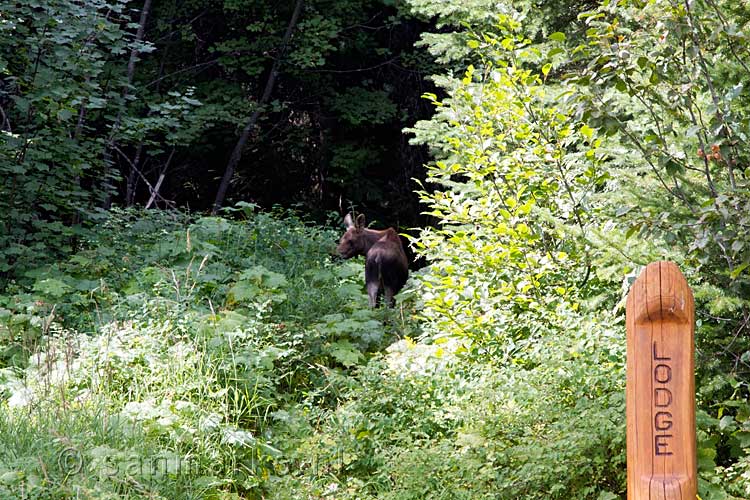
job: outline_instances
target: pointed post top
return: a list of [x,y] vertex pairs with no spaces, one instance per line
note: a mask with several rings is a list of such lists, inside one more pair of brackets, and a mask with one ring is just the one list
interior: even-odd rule
[[686,321],[692,316],[693,298],[692,292],[679,268],[675,263],[667,261],[657,261],[647,265],[632,286],[628,298],[628,311],[632,313],[637,324],[658,320]]

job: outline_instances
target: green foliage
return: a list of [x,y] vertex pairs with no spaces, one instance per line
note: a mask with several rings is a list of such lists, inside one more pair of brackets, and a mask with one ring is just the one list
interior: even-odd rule
[[[261,110],[257,105],[270,66],[280,55],[280,41],[294,3],[235,0],[216,3],[157,1],[147,31],[154,43],[135,43],[125,4],[114,2],[24,2],[0,6],[1,142],[0,150],[0,415],[0,492],[1,496],[120,498],[369,498],[616,499],[625,495],[623,297],[642,265],[657,258],[678,261],[691,283],[697,303],[698,456],[701,498],[723,500],[750,496],[749,314],[748,177],[747,6],[726,1],[484,2],[308,2],[279,67],[277,93]],[[300,200],[319,211],[340,194],[377,204],[396,200],[392,130],[407,124],[403,99],[419,87],[423,71],[435,71],[440,94],[424,89],[436,115],[407,130],[434,157],[418,190],[426,215],[437,222],[411,241],[430,266],[415,274],[396,311],[366,309],[360,261],[337,262],[331,255],[339,232],[309,226],[281,208],[269,215],[244,202],[226,212],[240,220],[166,212],[100,211],[131,154],[165,168],[184,152],[174,183],[198,193],[216,173],[212,163],[253,111],[261,115],[249,149],[254,169],[238,169],[237,190]],[[438,27],[418,42],[441,66],[426,64],[420,52],[406,50],[419,34],[403,17],[405,11]],[[140,72],[129,86],[126,60],[135,47]],[[167,468],[141,467],[157,457]]]
[[55,256],[57,251],[69,252],[81,233],[80,220],[98,217],[95,206],[109,190],[87,189],[86,185],[112,182],[101,156],[104,145],[103,138],[92,129],[91,122],[112,120],[110,114],[118,99],[118,84],[122,83],[123,74],[112,69],[111,62],[131,47],[122,25],[124,2],[28,2],[3,3],[0,9],[0,70],[4,83],[0,92],[0,105],[3,109],[0,139],[0,272],[4,277],[16,270],[16,262],[28,267]]
[[[117,201],[128,207],[138,203],[172,208],[176,205],[205,208],[216,193],[217,183],[239,131],[256,111],[260,115],[231,190],[236,199],[251,198],[269,208],[278,202],[306,206],[320,221],[342,198],[373,206],[383,205],[390,180],[399,177],[399,212],[393,218],[411,219],[417,201],[408,184],[412,170],[418,170],[423,160],[406,149],[389,147],[412,118],[406,110],[427,111],[418,98],[426,57],[412,46],[420,27],[393,3],[368,0],[306,1],[287,47],[280,47],[295,3],[242,0],[211,2],[46,1],[28,0],[0,6],[0,231],[0,287],[30,270],[77,251],[88,230],[103,220],[102,211]],[[270,69],[280,59],[273,95],[260,106]],[[369,148],[366,162],[337,154],[347,148]],[[372,177],[366,186],[352,181],[385,166],[390,173]],[[141,9],[149,6],[144,25],[140,26]],[[160,196],[151,197],[158,183]]]
[[[0,297],[0,432],[5,443],[1,487],[5,495],[20,495],[23,490],[40,497],[58,491],[62,498],[76,490],[89,497],[223,498],[231,493],[253,498],[265,490],[280,464],[280,448],[288,438],[277,430],[272,415],[336,403],[336,391],[329,379],[361,364],[393,334],[394,323],[382,321],[389,312],[368,310],[361,263],[333,263],[330,254],[337,232],[309,227],[291,214],[256,214],[252,205],[244,204],[235,209],[247,218],[242,222],[153,212],[114,211],[72,258],[27,274]],[[24,420],[19,436],[11,437],[17,421]]]
[[[481,75],[471,65],[462,81],[453,84],[450,101],[440,102],[437,118],[441,139],[430,143],[440,158],[428,171],[428,181],[442,189],[420,192],[430,209],[428,213],[441,221],[440,227],[424,230],[415,246],[433,262],[432,271],[425,279],[426,318],[437,332],[453,332],[476,341],[477,349],[504,350],[522,348],[526,338],[533,337],[532,328],[543,329],[545,324],[555,325],[558,308],[575,306],[584,287],[589,286],[592,251],[586,239],[599,211],[591,197],[604,186],[607,177],[601,169],[600,141],[592,129],[575,117],[574,110],[565,108],[557,90],[546,87],[543,75],[533,70],[539,51],[529,46],[530,41],[516,33],[517,24],[506,17],[505,31],[497,35],[483,35],[492,59],[485,59]],[[418,141],[434,140],[431,123],[422,123],[414,130]]]
[[564,79],[582,90],[577,104],[593,126],[608,136],[606,144],[615,189],[624,189],[627,195],[609,210],[617,215],[610,227],[624,232],[631,243],[635,238],[661,241],[677,250],[695,283],[698,316],[698,394],[707,413],[718,420],[705,421],[704,443],[712,452],[703,454],[702,472],[706,480],[701,487],[711,499],[744,494],[742,476],[734,471],[744,462],[749,449],[735,433],[747,426],[748,415],[746,406],[748,371],[744,353],[750,348],[742,334],[749,316],[746,242],[748,238],[747,228],[748,178],[745,174],[748,109],[743,99],[746,63],[736,44],[742,37],[733,26],[747,24],[748,10],[727,2],[708,1],[683,4],[606,5],[586,15],[588,44],[571,47],[571,63],[584,70]]
[[372,91],[361,88],[351,88],[340,94],[333,97],[331,107],[335,111],[340,114],[341,120],[355,126],[367,122],[374,124],[385,123],[392,120],[397,111],[397,107],[389,98],[387,92],[381,90],[377,91]]
[[[276,203],[303,206],[319,221],[343,199],[375,211],[389,202],[383,193],[389,192],[397,213],[388,214],[394,220],[413,221],[418,216],[417,201],[409,184],[411,176],[421,176],[422,156],[406,148],[391,147],[400,139],[400,129],[430,111],[418,98],[424,85],[425,66],[433,66],[424,51],[413,46],[422,26],[396,3],[377,0],[305,1],[288,44],[281,45],[297,2],[274,2],[258,0],[237,0],[222,2],[159,2],[153,6],[145,37],[153,42],[156,50],[140,58],[134,84],[135,98],[128,110],[126,155],[132,159],[139,150],[135,137],[143,137],[142,165],[153,172],[153,164],[164,165],[171,153],[165,142],[175,146],[175,156],[164,187],[167,197],[200,209],[215,195],[217,184],[238,134],[255,112],[258,117],[229,191],[230,200],[252,199],[266,208]],[[269,101],[262,100],[272,66],[279,61]],[[364,162],[341,154],[348,149],[368,151]],[[180,119],[171,124],[162,122],[165,110]],[[139,179],[137,201],[148,194]],[[188,106],[180,96],[188,97],[202,104]],[[156,174],[146,171],[145,175],[153,185]],[[125,160],[119,166],[126,173],[130,168]],[[370,177],[366,186],[359,183],[362,177]],[[390,186],[399,178],[396,191]]]
[[515,365],[498,366],[468,363],[460,342],[444,340],[429,346],[404,340],[390,346],[383,357],[372,361],[359,373],[359,384],[350,386],[344,403],[316,434],[287,444],[284,453],[291,459],[290,475],[279,478],[273,498],[296,498],[328,492],[341,499],[356,498],[616,498],[623,493],[624,467],[624,400],[622,388],[624,345],[611,325],[590,324],[574,338],[548,341],[527,356],[535,361],[533,369],[521,370]]
[[[705,416],[699,420],[701,493],[704,498],[744,496],[743,467],[749,449],[742,442],[746,426],[747,346],[743,332],[748,318],[746,253],[747,181],[744,171],[747,119],[742,99],[744,59],[734,40],[748,16],[744,8],[709,0],[682,5],[665,2],[604,2],[579,16],[571,27],[539,26],[528,17],[525,4],[499,13],[497,27],[487,27],[480,16],[463,27],[453,39],[440,35],[424,39],[436,54],[458,53],[472,61],[461,80],[441,76],[437,81],[448,91],[446,100],[427,94],[436,106],[436,117],[413,128],[417,143],[429,145],[437,161],[430,168],[422,197],[439,226],[423,230],[414,246],[433,263],[423,278],[423,325],[432,338],[456,337],[463,342],[468,360],[491,360],[531,379],[542,363],[531,354],[543,343],[554,352],[565,347],[565,338],[593,335],[596,329],[580,333],[583,324],[616,324],[623,311],[620,281],[651,260],[667,258],[681,263],[696,290],[698,316],[698,399]],[[622,476],[593,475],[586,491],[561,483],[546,489],[531,479],[554,470],[545,468],[563,463],[559,476],[580,468],[573,455],[558,455],[557,444],[541,434],[525,437],[536,468],[517,475],[517,486],[529,481],[532,486],[517,495],[526,499],[544,493],[609,498],[622,490]],[[574,436],[596,434],[597,422],[573,419],[562,440],[570,451],[586,445]],[[554,387],[540,380],[532,382],[538,415],[561,411],[544,406],[557,395]],[[611,409],[619,382],[593,397],[594,407]],[[445,18],[462,19],[463,7],[446,6]],[[416,7],[433,16],[441,8],[415,2]],[[611,441],[613,453],[622,456],[622,439]],[[595,367],[584,363],[582,373],[595,373]],[[515,385],[514,394],[529,390]]]

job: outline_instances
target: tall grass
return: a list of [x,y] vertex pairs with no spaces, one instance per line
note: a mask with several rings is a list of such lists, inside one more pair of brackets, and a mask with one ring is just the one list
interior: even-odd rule
[[363,362],[371,351],[393,336],[382,321],[385,312],[368,310],[361,283],[362,263],[340,263],[330,256],[337,233],[307,226],[293,216],[276,217],[248,212],[245,221],[181,216],[166,219],[163,214],[114,212],[101,231],[70,259],[46,269],[30,270],[0,297],[0,342],[7,355],[0,354],[0,443],[0,497],[5,498],[233,498],[260,498],[281,467],[280,430],[302,404],[336,405],[338,391],[336,373]]

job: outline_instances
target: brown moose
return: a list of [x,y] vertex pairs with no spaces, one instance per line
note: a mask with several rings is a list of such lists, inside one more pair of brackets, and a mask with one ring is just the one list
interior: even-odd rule
[[376,307],[381,293],[385,295],[386,304],[391,308],[394,304],[394,297],[402,288],[408,278],[408,261],[401,241],[396,231],[392,228],[381,230],[373,230],[365,227],[365,216],[361,213],[354,222],[352,214],[347,214],[344,220],[347,230],[340,240],[337,251],[343,258],[348,259],[358,255],[365,255],[365,279],[370,307]]

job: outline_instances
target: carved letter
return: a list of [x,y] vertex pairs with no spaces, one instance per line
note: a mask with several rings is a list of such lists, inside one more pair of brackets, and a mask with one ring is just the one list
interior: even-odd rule
[[665,431],[671,429],[673,425],[672,418],[672,414],[669,412],[657,412],[654,418],[654,426],[657,431]]
[[656,353],[656,341],[654,341],[654,359],[657,360],[661,360],[661,361],[673,359],[666,356],[660,356],[657,354]]
[[656,435],[654,439],[655,439],[655,453],[658,457],[658,455],[670,455],[674,454],[670,451],[665,450],[669,445],[668,438],[672,438],[672,435]]
[[673,400],[672,392],[666,388],[658,387],[654,389],[654,406],[661,408],[667,407],[672,404]]
[[658,364],[654,369],[654,379],[659,383],[665,384],[671,381],[672,377],[671,367],[667,365],[663,364]]

